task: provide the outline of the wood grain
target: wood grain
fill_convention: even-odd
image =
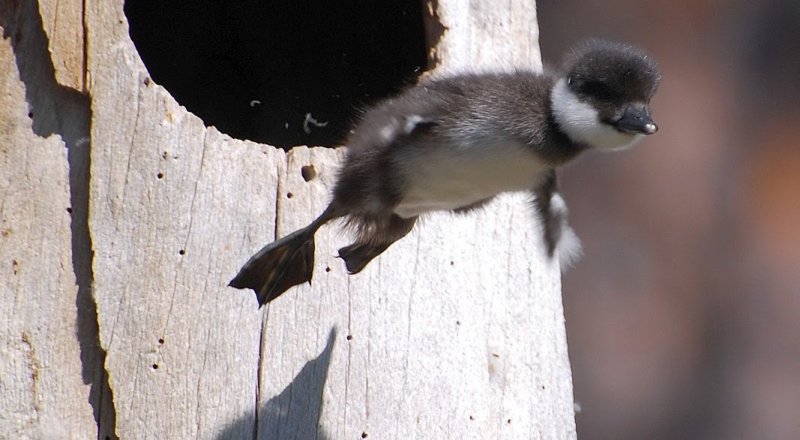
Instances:
[[[8,38],[0,42],[0,233],[0,309],[7,318],[0,327],[0,437],[13,432],[15,438],[201,438],[224,439],[576,438],[571,379],[560,293],[559,267],[545,258],[537,220],[524,195],[505,196],[473,215],[432,215],[358,275],[349,276],[335,253],[350,237],[335,223],[319,232],[313,284],[296,287],[260,311],[253,293],[226,287],[242,263],[263,245],[306,224],[324,209],[345,150],[298,147],[288,152],[233,138],[207,127],[150,78],[129,37],[122,1],[82,2],[39,1],[40,48],[11,47]],[[438,44],[439,74],[466,69],[540,68],[535,4],[519,1],[501,5],[442,0],[431,4],[445,29]],[[47,85],[15,77],[22,53],[37,52]],[[33,104],[67,116],[52,121],[26,115]],[[97,376],[109,382],[105,403],[98,404]],[[66,210],[77,202],[82,213],[83,231]]]
[[[95,438],[97,430],[89,401],[90,389],[82,364],[82,346],[76,334],[78,323],[77,285],[72,263],[69,170],[65,142],[60,136],[46,131],[34,111],[46,114],[53,111],[52,101],[34,99],[35,107],[26,102],[25,88],[33,86],[46,88],[46,80],[22,82],[17,62],[25,66],[25,78],[47,78],[47,74],[17,39],[0,39],[0,281],[0,389],[0,438],[30,439],[53,438]],[[3,15],[3,25],[19,29],[22,25]],[[16,55],[11,41],[18,45]]]

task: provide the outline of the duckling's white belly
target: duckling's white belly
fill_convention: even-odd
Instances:
[[[429,211],[450,210],[464,207],[507,191],[532,190],[541,179],[548,167],[525,145],[500,145],[430,146],[424,154],[401,154],[397,163],[404,178],[404,186],[403,197],[394,210],[400,217],[409,218]]]

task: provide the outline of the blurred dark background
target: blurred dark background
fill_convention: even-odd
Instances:
[[[540,42],[545,61],[555,62],[570,45],[590,35],[611,38],[643,46],[659,61],[664,77],[652,107],[661,131],[624,154],[589,154],[561,173],[574,227],[583,241],[585,255],[564,277],[564,298],[576,400],[583,410],[576,416],[580,439],[800,439],[800,2],[796,0],[726,1],[538,0]]]
[[[572,44],[587,37],[606,37],[644,46],[660,63],[664,79],[652,105],[660,131],[629,152],[587,155],[561,172],[575,230],[583,240],[585,255],[564,277],[564,297],[576,399],[582,409],[577,418],[580,439],[800,439],[800,152],[800,0],[723,1],[538,0],[540,40],[545,63],[555,64]],[[125,3],[133,39],[154,80],[200,117],[232,136],[283,146],[302,144],[335,144],[341,140],[358,107],[395,92],[427,66],[422,2],[407,0],[393,2],[301,0],[218,2],[214,0],[154,2],[129,0]],[[302,128],[306,113],[329,125]]]

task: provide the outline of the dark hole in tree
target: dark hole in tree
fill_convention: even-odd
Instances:
[[[314,166],[312,165],[306,165],[301,168],[301,174],[303,178],[306,182],[308,182],[312,180],[316,177],[317,173]]]
[[[377,1],[371,0],[244,0],[229,2],[214,0],[177,0],[163,1],[125,0],[125,12],[129,21],[131,37],[152,78],[167,89],[177,100],[205,122],[234,137],[284,147],[299,145],[336,145],[343,141],[360,108],[395,93],[415,79],[427,65],[423,3],[418,0]]]

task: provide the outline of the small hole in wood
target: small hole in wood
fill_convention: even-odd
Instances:
[[[159,344],[162,345],[163,345],[165,341],[164,340],[163,338],[159,338],[158,341]]]
[[[293,193],[289,192],[286,195],[286,197],[290,199],[291,198],[294,196]]]
[[[507,424],[511,424],[511,420],[510,417],[507,421]]]
[[[145,86],[149,86],[151,82],[151,79],[148,77],[144,79],[144,82],[143,80]]]
[[[168,157],[168,152],[166,151],[165,150],[162,154],[162,159],[166,160]]]
[[[368,436],[369,435],[365,432],[362,432],[361,437],[362,438],[367,438]]]
[[[159,368],[159,365],[154,363],[153,365],[152,363],[152,368],[155,370]]]
[[[34,114],[32,113],[34,112],[29,112],[28,115],[29,118],[32,119],[33,119]]]
[[[349,341],[353,339],[352,335],[348,335],[347,334],[346,339]]]
[[[314,166],[312,165],[306,165],[301,168],[301,174],[303,178],[306,182],[308,182],[314,179],[317,175],[317,173]]]
[[[184,253],[186,253],[184,249],[180,249],[178,253],[182,256],[186,254]]]
[[[474,420],[474,416],[472,415],[470,415],[469,418],[469,420]]]
[[[325,272],[330,272],[332,269],[328,266],[325,267]]]
[[[454,266],[454,261],[450,261],[450,265],[453,266]]]
[[[461,323],[458,319],[456,322],[457,327],[458,326],[462,325],[461,324]]]
[[[67,212],[71,214],[72,213],[72,209],[71,207],[67,207],[66,210]]]
[[[157,178],[159,179],[163,179],[164,175],[162,172],[160,172],[157,174]]]

